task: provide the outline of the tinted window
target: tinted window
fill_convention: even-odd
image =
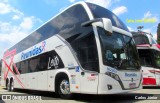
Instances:
[[[123,43],[124,41],[123,36],[118,33],[115,33],[115,32],[111,35],[113,36],[107,36],[107,35],[103,33],[103,29],[99,28],[99,31],[102,48],[103,58],[104,64],[111,66],[115,67],[113,66],[117,65],[117,68],[120,64],[121,60],[126,60],[127,58],[127,56],[123,48]]]
[[[102,28],[98,28],[98,32],[100,36],[100,38],[102,49],[102,56],[104,65],[110,66],[118,69],[140,69],[140,65],[138,57],[138,54],[136,50],[136,46],[135,46],[133,41],[132,38],[127,36],[120,33],[114,32],[113,33],[111,36],[109,36],[106,34],[104,32]]]
[[[160,51],[153,50],[154,55],[155,67],[160,69]]]
[[[20,63],[16,63],[16,66],[20,74],[21,72],[21,63],[19,62]]]
[[[27,73],[28,71],[28,61],[26,60],[24,61],[22,61],[21,64],[21,73],[24,74],[22,73]]]
[[[62,60],[58,54],[53,50],[54,51],[47,52],[32,58],[16,63],[16,66],[18,70],[21,73],[19,74],[29,73],[42,71],[56,69],[64,68],[64,65]],[[17,74],[16,70],[13,65],[13,71],[16,75]]]
[[[83,5],[77,5],[73,7],[67,10],[65,10],[67,11],[58,16],[55,21],[57,22],[52,24],[56,24],[60,31],[59,34],[61,36],[69,42],[70,42],[75,39],[83,33],[84,27],[81,27],[81,23],[82,23],[89,20],[89,18],[85,10],[82,6]]]
[[[38,43],[50,37],[59,33],[65,38],[69,38],[70,37],[70,33],[73,32],[74,32],[74,34],[80,33],[78,32],[81,30],[77,31],[77,33],[74,29],[76,28],[78,30],[79,26],[80,26],[81,22],[85,21],[87,19],[88,21],[88,16],[86,16],[86,14],[82,6],[80,5],[76,5],[72,7],[65,11],[61,14],[54,18],[50,21],[31,34],[27,37],[9,49],[9,51],[10,51],[16,48],[16,53],[18,53]],[[74,25],[78,23],[80,24],[76,25]]]
[[[14,66],[12,66],[13,70],[14,73],[17,74],[16,69],[15,70]]]
[[[133,68],[140,69],[140,62],[138,57],[138,53],[136,48],[136,44],[135,46],[134,41],[131,37],[123,35],[124,41],[124,47],[123,47],[126,52],[129,64],[129,66]]]
[[[37,70],[39,67],[39,59],[40,61],[39,57],[35,57],[29,60],[29,69],[28,67],[29,71],[30,72],[35,72],[39,70]]]
[[[138,49],[139,56],[140,60],[142,66],[153,67],[152,56],[153,55],[150,49]]]
[[[94,4],[88,3],[87,3],[95,19],[96,18],[107,18],[111,20],[113,26],[123,29],[127,31],[129,31],[125,24],[114,14],[110,11],[105,8],[102,7]]]
[[[135,35],[137,36],[133,36],[134,40],[136,45],[147,44],[149,44],[149,41],[147,37],[143,35]]]
[[[82,23],[89,20],[89,18],[84,8],[80,5],[79,5],[77,6],[72,7],[72,9],[69,9],[61,15],[59,15],[64,17],[62,18],[63,17],[56,18],[60,20],[55,20],[60,22],[59,26],[60,28],[60,24],[62,28],[59,34],[61,36],[68,41],[76,53],[76,55],[81,65],[85,70],[98,71],[99,66],[98,61],[98,55],[96,43],[95,38],[93,31],[93,29],[90,25],[90,27],[81,27],[81,23]],[[62,21],[64,22],[61,22]]]
[[[37,69],[39,70],[37,71],[43,71],[48,69],[48,63],[49,57],[49,53],[45,53],[41,55],[40,58],[39,65]]]
[[[96,71],[98,72],[99,70],[98,55],[96,43],[93,31],[90,32],[84,35],[82,35],[74,40],[74,41],[71,42],[71,44],[74,50],[76,51],[77,55],[78,58],[83,68],[87,70]]]

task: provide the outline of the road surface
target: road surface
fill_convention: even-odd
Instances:
[[[2,87],[0,87],[0,98],[2,99],[2,95],[12,95],[20,96],[25,97],[23,96],[36,97],[34,96],[41,97],[39,98],[43,100],[1,100],[0,99],[0,103],[47,103],[45,102],[50,103],[94,103],[92,102],[98,103],[96,102],[105,103],[115,102],[122,103],[156,103],[160,102],[160,88],[156,88],[152,87],[153,88],[147,88],[140,90],[128,93],[119,94],[111,95],[103,95],[99,96],[95,95],[83,95],[77,94],[71,99],[73,100],[66,100],[56,97],[54,93],[50,92],[31,91],[20,90],[16,90],[15,92],[9,92]],[[149,95],[150,99],[147,99]],[[18,98],[13,98],[16,99]],[[151,99],[153,100],[150,100]]]

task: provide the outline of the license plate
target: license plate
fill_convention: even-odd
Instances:
[[[136,83],[130,83],[129,86],[131,88],[135,88],[136,87]]]

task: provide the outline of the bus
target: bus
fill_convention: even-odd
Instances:
[[[152,35],[148,33],[142,32],[132,32],[133,36],[134,39],[137,46],[138,51],[140,60],[142,66],[143,74],[142,72],[143,76],[143,81],[142,85],[145,86],[160,86],[160,45],[158,45],[158,43],[154,40]]]
[[[142,88],[141,81],[142,77],[142,73],[139,59],[137,50],[133,40],[132,35],[122,21],[114,14],[110,11],[100,6],[91,3],[83,2],[77,2],[64,10],[60,13],[48,21],[43,25],[37,29],[28,36],[4,52],[2,67],[2,83],[9,91],[13,91],[16,88],[33,90],[48,91],[52,91],[59,95],[60,97],[65,98],[70,98],[74,93],[93,94],[110,94],[126,92],[137,90]]]

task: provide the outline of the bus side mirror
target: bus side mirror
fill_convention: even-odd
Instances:
[[[101,21],[93,23],[93,25],[103,28],[104,28],[105,32],[107,32],[108,35],[112,35],[112,24],[111,20],[106,18],[102,18]]]
[[[112,23],[110,19],[104,18],[99,18],[97,19],[92,20],[88,21],[87,21],[81,24],[81,26],[85,27],[90,26],[91,26],[91,24],[95,26],[97,26],[102,28],[106,31],[104,32],[107,32],[107,34],[112,35],[112,31],[113,33],[112,28]]]

